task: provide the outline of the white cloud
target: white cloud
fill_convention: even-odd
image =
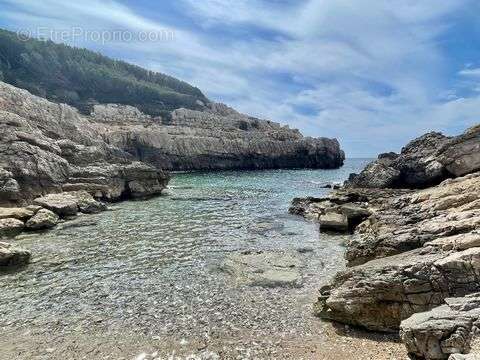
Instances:
[[[459,72],[459,76],[460,75],[468,77],[480,77],[480,68],[468,68],[466,69],[462,70]]]
[[[199,26],[198,31],[181,26],[173,27],[140,15],[130,8],[115,1],[85,0],[79,3],[56,0],[0,0],[10,8],[2,14],[18,27],[48,26],[58,28],[81,26],[93,29],[122,29],[134,31],[176,31],[176,41],[157,43],[109,43],[102,50],[120,53],[122,57],[141,65],[177,76],[194,84],[216,99],[223,99],[244,112],[290,124],[313,136],[338,136],[350,154],[373,155],[379,151],[398,150],[405,142],[427,130],[438,129],[453,131],[459,124],[470,125],[480,113],[478,94],[460,100],[446,78],[458,75],[468,79],[480,76],[480,69],[468,68],[450,73],[447,64],[448,56],[439,46],[439,38],[451,29],[451,16],[471,4],[472,0],[404,0],[393,5],[390,0],[315,0],[293,1],[237,0],[178,0],[188,20]],[[233,32],[238,28],[242,35],[229,38],[223,28]],[[317,115],[301,113],[299,107],[313,108]],[[479,85],[467,83],[473,91]],[[79,44],[92,47],[96,44]]]

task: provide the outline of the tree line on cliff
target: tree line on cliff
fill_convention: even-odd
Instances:
[[[209,101],[199,89],[168,75],[146,70],[140,67],[109,58],[93,51],[37,39],[23,39],[15,33],[0,29],[0,80],[52,101],[66,103],[86,113],[90,112],[92,105],[99,103],[115,103],[134,106],[144,112],[153,116],[160,116],[180,107],[191,109],[199,108],[199,101],[204,102]]]

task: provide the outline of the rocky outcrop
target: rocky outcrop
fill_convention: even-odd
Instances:
[[[321,222],[326,217],[346,217],[354,233],[346,243],[347,270],[337,274],[330,283],[322,288],[315,309],[317,315],[323,318],[376,331],[396,332],[401,328],[402,338],[406,343],[412,359],[439,359],[458,358],[469,351],[472,338],[478,334],[478,314],[480,303],[476,294],[480,291],[480,175],[477,171],[480,141],[480,128],[476,126],[457,138],[449,138],[437,133],[428,134],[409,144],[400,155],[390,153],[382,155],[359,175],[352,178],[345,188],[336,191],[324,198],[294,199],[290,212]],[[422,190],[404,189],[387,189],[392,187],[409,188],[432,186]],[[356,223],[351,217],[353,213],[358,215]],[[343,233],[343,227],[332,229]]]
[[[30,261],[31,255],[29,251],[14,247],[10,244],[0,242],[0,271],[9,268],[21,266],[29,263]]]
[[[480,126],[475,126],[458,137],[447,137],[439,133],[429,133],[413,141],[403,148],[400,154],[390,153],[380,155],[377,161],[370,164],[359,174],[352,174],[346,185],[350,187],[365,188],[424,188],[438,184],[447,179],[462,176],[480,170]]]
[[[117,105],[95,106],[92,119],[108,143],[127,151],[138,159],[163,169],[173,170],[269,169],[276,168],[337,168],[342,166],[345,157],[337,140],[323,138],[317,139],[303,137],[298,130],[293,130],[272,122],[251,118],[221,104],[209,104],[201,111],[182,109],[174,110],[168,119],[154,118],[141,113],[135,108]]]
[[[330,285],[322,289],[317,308],[318,315],[326,318],[381,331],[396,331],[401,321],[416,313],[426,311],[443,304],[445,298],[460,296],[480,290],[478,278],[480,271],[480,204],[479,198],[480,172],[463,177],[446,181],[438,186],[425,190],[394,195],[395,191],[355,190],[343,190],[323,200],[323,204],[349,199],[368,200],[355,203],[360,207],[366,205],[371,213],[367,220],[357,226],[354,236],[347,243],[346,257],[351,268],[335,277]]]
[[[462,354],[466,354],[470,352],[473,338],[480,335],[480,294],[473,294],[468,296],[459,298],[446,299],[445,304],[430,311],[416,314],[402,322],[400,334],[403,342],[406,344],[408,351],[411,357],[419,359],[439,360],[447,359],[452,355],[454,359],[461,358],[459,355],[453,356],[458,353]]]
[[[111,201],[120,200],[124,198],[141,197],[158,194],[165,188],[168,181],[168,175],[157,168],[139,162],[130,154],[105,142],[101,134],[88,118],[79,114],[77,110],[65,105],[55,104],[14,87],[0,82],[0,205],[9,207],[31,203],[35,198],[46,194],[70,191],[85,190],[99,199]]]

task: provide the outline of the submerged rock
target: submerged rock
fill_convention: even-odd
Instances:
[[[224,262],[222,266],[222,270],[232,275],[238,284],[245,284],[253,286],[270,287],[300,287],[302,284],[302,276],[300,270],[302,263],[300,258],[296,252],[243,252],[245,253],[236,254],[229,256]]]
[[[0,268],[8,268],[12,267],[21,266],[30,263],[31,254],[29,251],[18,248],[16,248],[9,244],[0,242]]]

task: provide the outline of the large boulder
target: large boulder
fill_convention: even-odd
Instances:
[[[337,213],[331,212],[320,216],[319,220],[320,224],[320,229],[323,231],[346,232],[350,231],[349,230],[349,226],[348,217],[341,213]]]
[[[62,193],[58,194],[50,194],[40,198],[35,199],[34,203],[47,209],[62,217],[76,216],[79,210],[78,200],[75,196],[70,193]]]
[[[98,213],[106,210],[107,209],[106,205],[96,200],[86,191],[72,191],[70,192],[65,192],[57,194],[50,194],[40,198],[35,199],[34,203],[52,211],[61,217],[68,217],[77,215],[78,212],[89,214]]]
[[[3,269],[12,267],[21,266],[30,263],[31,254],[29,251],[13,247],[12,245],[5,243],[0,243],[0,271],[3,267]]]
[[[25,225],[27,229],[32,230],[36,230],[49,229],[54,227],[58,224],[59,220],[58,215],[51,211],[46,209],[40,209],[34,216],[27,221]]]

